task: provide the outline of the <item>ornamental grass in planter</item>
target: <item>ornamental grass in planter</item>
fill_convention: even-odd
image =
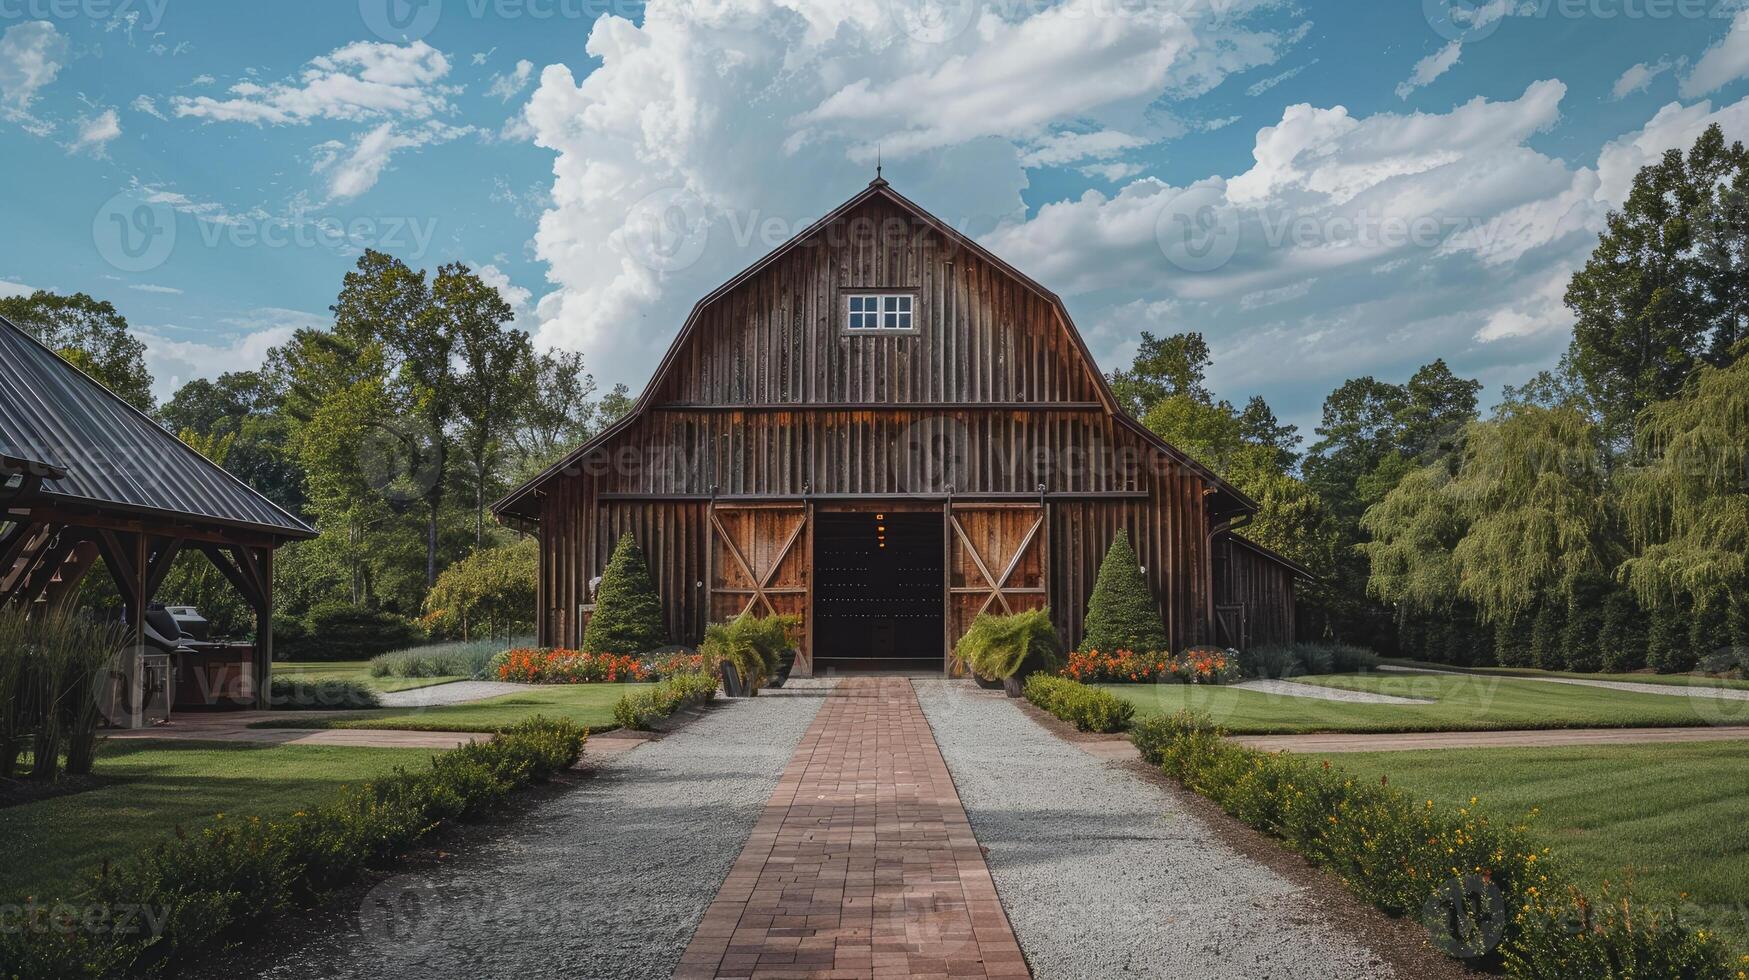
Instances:
[[[707,626],[700,652],[706,664],[711,665],[722,675],[725,693],[730,697],[754,696],[783,670],[786,651],[793,651],[795,634],[801,624],[801,617],[790,614],[761,617],[744,614],[731,621]]]
[[[1050,620],[1048,607],[1006,615],[980,614],[955,647],[955,655],[985,687],[991,682],[1000,682],[1010,697],[1021,697],[1024,678],[1033,672],[1056,670],[1060,663],[1060,650],[1055,629]]]

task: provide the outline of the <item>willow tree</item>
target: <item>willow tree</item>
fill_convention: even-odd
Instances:
[[[1749,357],[1742,357],[1726,368],[1701,367],[1682,396],[1654,404],[1641,415],[1637,441],[1647,464],[1629,471],[1622,481],[1627,524],[1638,554],[1623,563],[1618,574],[1648,607],[1667,608],[1683,593],[1700,598],[1721,594],[1742,594],[1749,583]]]
[[[1359,546],[1369,559],[1371,573],[1366,587],[1369,595],[1409,613],[1445,612],[1458,600],[1460,576],[1452,554],[1471,525],[1457,498],[1447,491],[1453,480],[1444,462],[1411,471],[1378,503],[1367,509],[1360,523],[1371,539]]]
[[[1600,429],[1593,421],[1571,408],[1512,407],[1496,418],[1469,426],[1458,474],[1444,490],[1470,520],[1470,527],[1452,551],[1460,595],[1474,603],[1485,621],[1515,620],[1544,597],[1562,601],[1575,580],[1608,572],[1619,556],[1616,519],[1608,498]]]

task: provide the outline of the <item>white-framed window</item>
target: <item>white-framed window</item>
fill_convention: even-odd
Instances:
[[[846,299],[846,327],[852,331],[915,331],[915,296],[908,293],[850,293]]]

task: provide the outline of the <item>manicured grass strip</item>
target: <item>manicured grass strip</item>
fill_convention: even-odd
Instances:
[[[1749,689],[1749,680],[1716,677],[1693,674],[1615,673],[1581,673],[1548,671],[1532,668],[1498,667],[1464,667],[1409,660],[1389,658],[1382,661],[1389,665],[1431,670],[1450,671],[1508,677],[1556,679],[1578,679],[1650,684],[1682,687],[1695,686]]]
[[[1373,704],[1338,702],[1203,685],[1106,685],[1108,689],[1136,704],[1138,718],[1170,715],[1181,709],[1200,710],[1234,734],[1283,734],[1329,732],[1419,732],[1535,729],[1696,726],[1713,723],[1718,706],[1694,699],[1478,675],[1356,674],[1299,679],[1302,683],[1435,701],[1424,705]]]
[[[1437,807],[1465,805],[1473,795],[1489,810],[1506,818],[1541,807],[1529,825],[1532,836],[1553,848],[1562,865],[1592,892],[1608,881],[1618,885],[1627,880],[1640,898],[1685,908],[1685,917],[1749,953],[1749,929],[1740,908],[1749,890],[1749,838],[1741,830],[1749,824],[1749,760],[1739,744],[1700,743],[1592,748],[1487,749],[1332,755],[1329,761],[1375,784],[1382,777],[1410,795],[1434,800]]]
[[[314,718],[291,713],[251,724],[252,728],[326,728],[477,732],[490,732],[537,715],[567,721],[597,733],[615,727],[614,706],[623,694],[651,686],[646,684],[606,683],[548,686],[471,703],[420,708],[388,709]]]
[[[415,678],[391,677],[371,677],[369,670],[369,661],[347,661],[343,662],[274,663],[272,673],[275,677],[286,676],[310,681],[331,680],[346,680],[355,681],[384,693],[432,686],[467,679],[459,676]]]
[[[1673,909],[1614,888],[1585,889],[1553,850],[1530,837],[1526,829],[1466,798],[1445,805],[1385,780],[1368,780],[1342,764],[1284,753],[1266,753],[1234,743],[1200,716],[1188,712],[1138,722],[1131,737],[1144,759],[1237,818],[1339,876],[1345,887],[1387,913],[1420,921],[1436,948],[1518,980],[1625,980],[1656,977],[1714,980],[1742,977],[1729,945]]]
[[[356,880],[366,869],[390,866],[448,821],[476,819],[503,805],[518,789],[577,763],[586,735],[573,725],[539,719],[501,731],[495,739],[468,744],[338,793],[333,798],[276,820],[220,814],[198,827],[167,837],[103,869],[76,903],[53,902],[26,909],[13,928],[0,932],[0,972],[8,976],[101,978],[169,974],[248,935],[247,930],[279,915],[327,902],[333,890]],[[135,910],[156,910],[152,917],[138,916]]]
[[[335,795],[343,785],[354,785],[390,772],[394,766],[419,766],[434,753],[430,750],[271,745],[154,740],[103,743],[97,756],[95,788],[0,809],[0,840],[7,841],[3,902],[30,896],[74,896],[83,890],[85,876],[107,859],[114,860],[140,850],[178,827],[197,827],[219,812],[245,816],[280,817]]]

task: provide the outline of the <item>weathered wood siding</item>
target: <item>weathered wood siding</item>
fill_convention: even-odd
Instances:
[[[1046,518],[1035,547],[1049,603],[1068,643],[1077,642],[1098,565],[1118,528],[1128,531],[1161,604],[1175,648],[1205,640],[1210,626],[1209,497],[1216,484],[1113,417],[1102,401],[1102,387],[1054,302],[911,215],[892,200],[876,196],[827,231],[732,285],[699,311],[694,328],[659,370],[643,413],[539,490],[541,642],[568,646],[581,641],[577,610],[621,531],[631,530],[645,549],[677,641],[695,642],[710,615],[711,507],[763,500],[810,501],[817,510],[866,499],[905,498],[943,509],[950,494],[956,504],[1042,501]],[[917,288],[918,331],[907,335],[848,334],[843,328],[843,292],[857,288]]]
[[[1243,606],[1245,610],[1245,646],[1292,643],[1298,637],[1295,613],[1295,572],[1289,567],[1225,534],[1217,540],[1215,572],[1218,604]]]

